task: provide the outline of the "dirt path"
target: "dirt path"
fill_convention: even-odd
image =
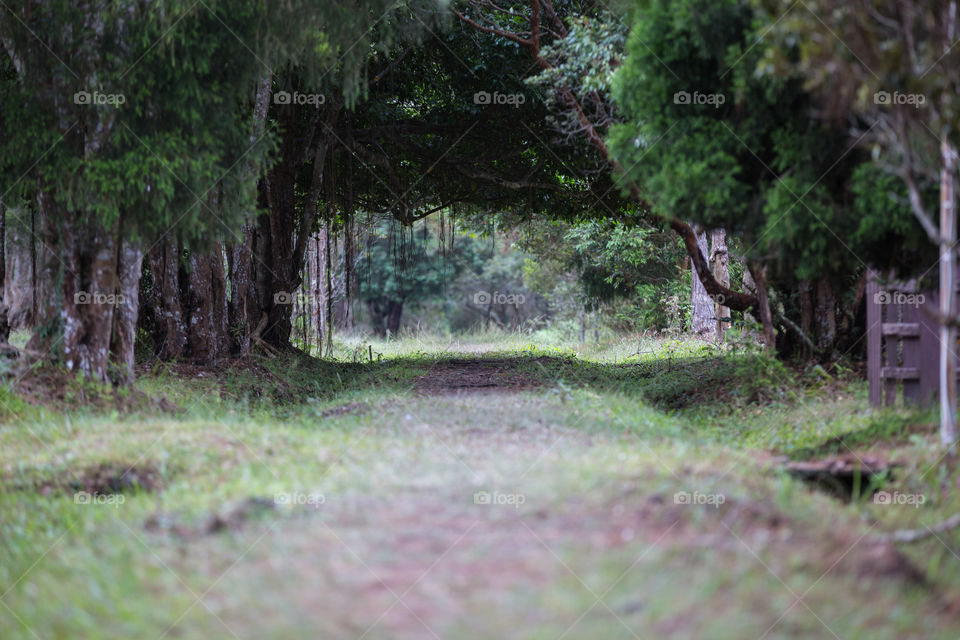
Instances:
[[[536,377],[518,371],[518,359],[473,359],[471,360],[458,360],[442,361],[431,366],[429,373],[417,378],[415,388],[417,393],[427,395],[435,394],[495,392],[514,392],[534,389],[542,385]],[[536,362],[527,360],[528,363]]]
[[[768,455],[699,440],[680,417],[645,405],[636,396],[571,385],[553,394],[552,361],[472,357],[437,361],[414,382],[415,393],[378,392],[346,396],[342,404],[289,420],[229,413],[222,423],[215,419],[168,420],[116,430],[116,422],[90,422],[55,442],[66,451],[97,445],[119,464],[128,458],[164,477],[151,491],[130,492],[123,508],[79,509],[49,491],[38,504],[67,509],[84,526],[83,533],[52,540],[23,559],[30,576],[1,600],[30,626],[7,626],[0,607],[0,638],[99,637],[380,640],[432,639],[480,640],[686,638],[722,640],[790,638],[958,638],[954,594],[940,592],[928,583],[918,560],[870,539],[874,530],[859,508],[791,484],[771,469]],[[90,480],[77,486],[96,493],[128,482],[111,467],[91,466]]]
[[[376,422],[401,425],[399,434],[369,458],[350,451],[349,472],[386,478],[372,490],[332,490],[322,506],[292,511],[276,525],[238,530],[254,547],[231,572],[231,583],[260,585],[284,616],[251,616],[246,604],[220,612],[258,637],[277,637],[278,624],[313,630],[324,637],[377,639],[438,638],[706,638],[851,637],[850,606],[881,626],[903,592],[923,584],[916,569],[894,547],[865,542],[855,520],[835,517],[828,527],[816,528],[780,508],[770,494],[748,495],[744,478],[761,472],[721,461],[697,470],[632,438],[589,429],[601,405],[574,407],[521,392],[537,386],[505,361],[442,362],[418,380],[419,395]],[[722,504],[687,504],[677,500],[678,492],[724,497]],[[207,537],[193,553],[217,558],[217,537]],[[231,586],[221,585],[210,594],[215,602],[231,602]],[[901,622],[886,637],[908,637]],[[830,499],[814,497],[817,508],[831,507]],[[710,478],[728,472],[721,485],[711,485]]]

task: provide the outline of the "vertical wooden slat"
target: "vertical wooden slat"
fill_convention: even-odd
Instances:
[[[877,279],[877,273],[873,270],[869,270],[868,275],[866,294],[867,316],[866,320],[867,340],[867,361],[869,392],[869,401],[872,406],[881,406],[881,383],[880,372],[882,365],[882,307],[877,301],[877,295],[880,289]]]
[[[899,354],[900,340],[899,336],[882,336],[885,364],[889,367],[900,367]],[[889,406],[894,406],[896,399],[899,383],[897,379],[889,378],[884,380],[884,405]],[[884,322],[892,323],[900,322],[900,305],[895,304],[888,298],[887,303],[883,305],[883,313]],[[892,287],[887,291],[892,293]]]
[[[938,399],[939,375],[938,371],[939,355],[939,344],[938,327],[935,317],[939,307],[939,299],[936,291],[923,291],[924,301],[917,313],[917,321],[920,326],[920,333],[918,345],[919,353],[917,357],[920,369],[921,402],[928,406]]]
[[[902,338],[902,363],[905,368],[913,367],[922,368],[923,362],[920,358],[920,337],[906,336]],[[902,381],[904,404],[920,405],[924,401],[921,380],[917,379],[906,379]],[[918,321],[920,312],[915,303],[911,304],[905,304],[902,308],[902,321],[906,323]]]

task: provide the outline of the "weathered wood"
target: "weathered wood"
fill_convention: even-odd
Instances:
[[[898,322],[894,323],[882,323],[882,336],[913,337],[918,337],[920,334],[920,322]]]
[[[924,304],[919,311],[917,318],[921,329],[918,344],[918,359],[921,364],[920,383],[924,403],[928,405],[936,401],[938,396],[939,372],[937,365],[939,357],[939,329],[934,315],[926,311],[936,312],[939,306],[939,295],[935,292],[931,292],[926,295]]]
[[[883,340],[884,359],[885,369],[892,370],[899,368],[899,338],[891,337]],[[895,406],[898,387],[897,378],[885,374],[882,369],[881,376],[884,380],[884,406]],[[884,304],[883,309],[884,320],[888,323],[898,323],[900,319],[900,309],[898,305]]]
[[[867,318],[867,365],[869,392],[869,401],[872,406],[880,406],[882,401],[881,394],[881,381],[882,335],[880,330],[882,323],[882,307],[876,301],[880,288],[877,280],[878,276],[875,271],[869,270],[866,294]]]
[[[921,365],[919,349],[919,341],[917,335],[902,334],[898,334],[901,339],[902,349],[901,357],[904,370],[916,370],[916,376],[903,378],[903,400],[905,404],[920,405],[922,394],[920,378],[920,369]],[[902,322],[895,326],[902,328],[912,328],[919,332],[919,324],[915,321],[919,310],[914,303],[901,306]]]
[[[940,296],[938,291],[917,292],[917,281],[899,282],[882,281],[878,274],[871,270],[868,274],[866,290],[867,320],[867,369],[870,404],[875,406],[896,404],[897,391],[902,385],[905,403],[925,406],[938,401],[940,382],[939,368],[941,343],[939,319]],[[954,377],[960,376],[960,369],[954,367]],[[953,282],[960,285],[960,272]]]
[[[881,369],[881,377],[886,381],[909,380],[919,380],[920,376],[920,369],[917,367],[895,366],[886,366]],[[887,404],[892,404],[892,401],[888,398]]]

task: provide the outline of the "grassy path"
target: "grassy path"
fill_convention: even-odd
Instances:
[[[244,374],[180,369],[145,379],[145,391],[165,394],[186,410],[157,417],[152,410],[120,416],[98,409],[70,417],[50,408],[8,417],[0,432],[0,528],[0,638],[738,638],[958,638],[955,537],[907,551],[874,541],[876,533],[904,523],[932,522],[953,505],[932,495],[923,509],[840,502],[777,472],[774,457],[851,429],[872,433],[903,416],[863,414],[862,390],[851,386],[814,387],[791,398],[754,397],[753,378],[779,374],[737,359],[685,359],[600,365],[539,353],[449,360],[430,358],[389,360],[378,368],[317,363]],[[937,460],[921,441],[906,445],[896,432],[880,445],[902,452],[906,464],[929,465]],[[778,434],[782,423],[807,426],[808,436]],[[75,502],[77,489],[94,492],[89,505]],[[712,387],[725,379],[723,398]]]

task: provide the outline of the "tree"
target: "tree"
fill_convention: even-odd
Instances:
[[[952,449],[956,440],[956,303],[955,299],[956,203],[955,187],[960,118],[960,53],[954,47],[957,34],[957,3],[953,0],[928,2],[863,0],[844,2],[819,0],[809,3],[804,12],[792,12],[785,2],[763,2],[768,16],[782,16],[773,32],[780,47],[769,49],[764,69],[803,73],[811,85],[823,92],[826,117],[851,109],[861,117],[863,142],[873,145],[881,164],[904,181],[910,208],[931,242],[939,248],[940,284],[940,370],[941,442]],[[927,195],[938,186],[940,193],[938,206]],[[934,222],[935,210],[939,209],[939,225]]]
[[[568,143],[577,140],[575,149],[582,151],[585,147],[592,152],[594,171],[611,171],[621,177],[627,173],[610,151],[605,138],[606,129],[616,121],[605,91],[610,73],[619,63],[618,44],[622,39],[622,30],[617,28],[617,19],[603,7],[591,2],[563,3],[558,10],[551,0],[534,0],[504,3],[498,5],[472,0],[453,12],[463,23],[514,48],[519,45],[527,49],[539,74],[527,79],[531,85],[541,87],[547,105],[557,114],[552,120]],[[692,264],[708,294],[715,297],[720,296],[734,309],[741,311],[753,309],[757,303],[756,297],[726,288],[715,279],[697,241],[697,234],[691,226],[678,218],[670,218],[669,225],[683,240]],[[661,215],[637,183],[628,178],[624,184],[632,215],[648,213]],[[512,70],[525,76],[530,66]]]
[[[460,263],[454,255],[446,255],[425,221],[408,228],[391,218],[381,220],[367,241],[356,267],[356,275],[360,298],[367,308],[374,331],[380,336],[395,335],[399,332],[405,304],[420,302],[439,295],[447,284],[457,276]],[[459,245],[450,252],[460,251]]]
[[[253,191],[227,169],[245,156],[259,162],[267,147],[249,144],[249,124],[237,109],[255,65],[221,65],[222,60],[247,60],[242,40],[255,41],[255,4],[240,4],[219,15],[196,5],[185,10],[178,2],[165,3],[164,11],[142,9],[138,2],[93,4],[21,2],[6,6],[0,17],[4,69],[0,126],[5,142],[0,167],[12,214],[18,217],[35,205],[42,250],[39,273],[54,295],[42,300],[30,349],[53,354],[68,367],[100,380],[108,379],[108,363],[115,363],[118,382],[130,380],[142,255],[151,242],[173,230],[188,241],[200,242],[223,224],[229,225]],[[223,30],[221,19],[235,29],[236,36],[208,37]],[[170,28],[177,17],[186,18],[177,30]],[[181,63],[192,71],[182,74]]]
[[[840,292],[849,287],[848,274],[863,270],[866,248],[856,244],[860,223],[855,215],[854,177],[869,179],[873,174],[855,172],[869,157],[851,140],[840,122],[819,120],[810,114],[820,107],[815,95],[805,90],[802,78],[759,76],[754,71],[767,50],[757,31],[765,28],[749,5],[738,0],[639,3],[631,19],[634,26],[625,46],[627,55],[614,80],[614,98],[624,122],[611,127],[610,145],[621,166],[629,167],[628,177],[644,188],[663,216],[696,222],[708,229],[723,229],[739,238],[756,282],[759,299],[770,297],[772,309],[760,308],[770,345],[774,321],[780,328],[780,341],[806,344],[828,359],[840,341],[838,317],[845,317]],[[816,317],[820,322],[802,322],[804,332],[788,316],[798,311],[803,318]],[[804,296],[802,292],[814,288],[820,295]]]
[[[153,284],[154,336],[164,338],[156,347],[161,355],[208,360],[233,352],[232,321],[238,321],[241,344],[257,331],[279,331],[278,341],[289,335],[281,323],[258,325],[277,315],[289,325],[289,315],[275,314],[273,295],[291,283],[283,262],[297,256],[291,211],[299,184],[280,180],[317,157],[320,137],[308,137],[306,160],[283,157],[265,183],[265,207],[276,215],[258,244],[252,243],[258,180],[275,137],[266,122],[266,106],[275,69],[293,69],[283,79],[304,77],[316,84],[322,78],[349,102],[356,99],[364,85],[363,73],[373,40],[390,47],[398,34],[422,30],[422,15],[441,7],[435,0],[371,0],[350,6],[304,0],[287,3],[237,2],[227,6],[166,1],[159,4],[131,0],[122,3],[16,2],[0,11],[2,106],[0,129],[6,141],[0,167],[11,215],[19,217],[35,206],[42,249],[38,275],[54,295],[44,298],[30,348],[52,354],[71,368],[101,380],[108,378],[108,360],[119,364],[117,382],[130,380],[141,262],[146,251]],[[255,300],[247,295],[264,271],[246,268],[255,261],[276,276]],[[231,285],[223,270],[226,255],[237,268]]]

